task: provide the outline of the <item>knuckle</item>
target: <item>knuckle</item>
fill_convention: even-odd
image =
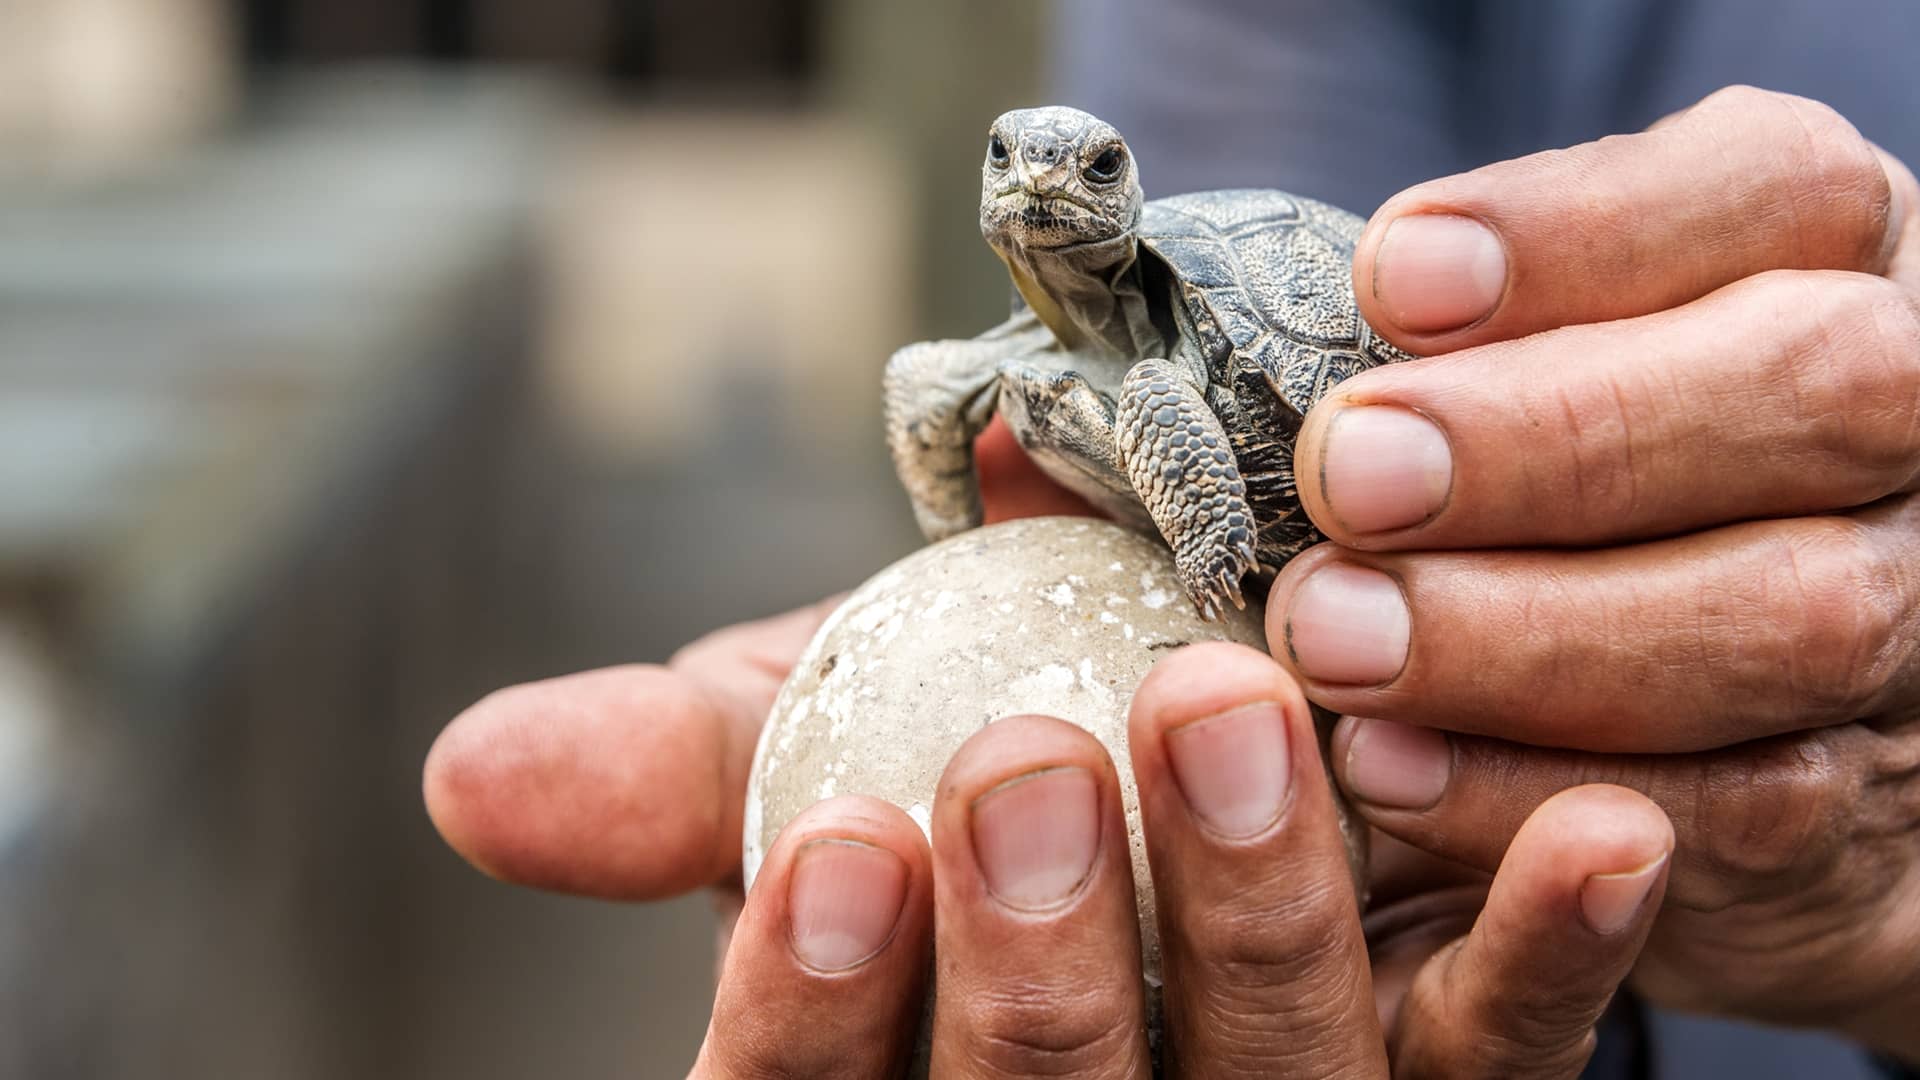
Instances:
[[[1595,1009],[1589,1007],[1574,1009],[1565,1004],[1552,1004],[1521,993],[1480,1019],[1468,1021],[1472,1049],[1466,1056],[1492,1066],[1478,1076],[1510,1076],[1523,1072],[1531,1075],[1576,1076],[1593,1049]]]
[[[1010,1076],[1109,1076],[1123,1073],[1140,1020],[1137,1004],[1109,988],[1088,988],[1065,979],[1008,980],[972,996],[967,1004],[972,1062],[990,1074]]]
[[[1342,887],[1350,872],[1345,864],[1327,861],[1322,870],[1289,862],[1286,876],[1248,884],[1239,894],[1260,899],[1255,905],[1210,908],[1169,927],[1169,955],[1202,1025],[1215,1034],[1212,1041],[1222,1045],[1324,1047],[1339,1044],[1353,1004],[1371,996],[1362,983],[1367,966],[1356,935],[1342,934],[1336,929],[1354,920],[1353,895]]]
[[[1708,115],[1730,116],[1765,127],[1770,135],[1795,140],[1810,162],[1819,165],[1830,160],[1843,161],[1868,151],[1864,140],[1853,126],[1838,111],[1818,100],[1743,84],[1734,84],[1703,98],[1701,112]]]
[[[1644,444],[1660,445],[1657,431],[1663,415],[1671,415],[1654,385],[1633,377],[1626,369],[1599,372],[1597,378],[1585,384],[1556,386],[1553,392],[1566,437],[1559,441],[1563,457],[1546,479],[1556,488],[1551,505],[1581,507],[1580,516],[1590,522],[1634,520],[1642,498],[1642,470],[1651,467],[1659,456],[1639,450]]]
[[[1243,996],[1271,996],[1276,989],[1292,993],[1303,987],[1338,988],[1348,959],[1334,944],[1340,939],[1326,931],[1350,916],[1351,896],[1340,889],[1350,871],[1329,863],[1321,874],[1294,863],[1289,868],[1289,880],[1264,882],[1246,890],[1246,895],[1262,897],[1258,905],[1235,909],[1216,908],[1185,919],[1177,931],[1182,949],[1222,992]]]
[[[1770,107],[1775,99],[1785,95],[1748,84],[1732,84],[1715,91],[1700,101],[1701,111],[1732,111],[1741,112]]]
[[[1825,103],[1809,98],[1737,84],[1719,91],[1702,101],[1701,116],[1785,151],[1784,159],[1794,163],[1786,195],[1802,223],[1817,224],[1821,233],[1805,253],[1813,264],[1876,267],[1883,261],[1886,229],[1892,206],[1892,186],[1872,146],[1844,116]]]
[[[1726,893],[1753,901],[1823,870],[1837,855],[1837,825],[1852,797],[1846,769],[1824,733],[1816,732],[1776,738],[1712,755],[1700,771],[1692,817],[1700,831],[1691,850],[1709,880],[1723,887]]]
[[[731,1035],[716,1039],[717,1031],[710,1030],[707,1041],[702,1047],[690,1078],[702,1080],[804,1080],[834,1076],[845,1065],[847,1048],[828,1040],[793,1038],[794,1032],[773,1030],[769,1026],[747,1023],[733,1023]]]
[[[1583,972],[1577,977],[1528,981],[1527,985],[1500,985],[1484,971],[1476,978],[1468,977],[1469,992],[1459,997],[1464,1003],[1464,1030],[1478,1040],[1503,1047],[1506,1061],[1535,1060],[1581,1046],[1612,993],[1613,984],[1597,984],[1593,972]]]
[[[1829,462],[1840,475],[1858,477],[1859,490],[1848,493],[1863,503],[1906,487],[1920,468],[1920,301],[1890,280],[1862,273],[1830,272],[1811,277],[1782,272],[1796,296],[1780,296],[1784,309],[1808,312],[1801,343],[1780,353],[1778,370],[1796,404],[1795,412],[1815,454]]]
[[[715,665],[725,664],[731,659],[749,651],[755,635],[757,624],[743,623],[727,626],[711,631],[682,646],[671,655],[664,666],[669,670],[681,672],[703,670]]]
[[[1881,263],[1892,202],[1892,187],[1875,151],[1854,126],[1830,106],[1809,99],[1776,94],[1775,108],[1786,115],[1788,135],[1797,145],[1803,170],[1795,174],[1792,195],[1810,211],[1805,217],[1829,227],[1840,225],[1830,234],[1838,243],[1836,265],[1867,267]]]
[[[1772,94],[1774,106],[1787,112],[1796,126],[1800,128],[1817,164],[1825,165],[1823,178],[1858,184],[1878,179],[1884,184],[1883,172],[1865,140],[1848,120],[1832,107],[1820,101],[1788,94]]]
[[[1907,836],[1920,835],[1920,728],[1909,725],[1907,730],[1875,735],[1868,754],[1867,777],[1862,786],[1871,787],[1880,794],[1880,805],[1873,812],[1885,834]]]
[[[1511,986],[1449,985],[1461,975],[1457,963],[1430,964],[1418,976],[1400,1025],[1403,1053],[1394,1075],[1429,1077],[1503,1077],[1517,1075],[1577,1075],[1595,1045],[1594,1023],[1609,994],[1597,997],[1541,979],[1517,991]]]
[[[1775,612],[1775,647],[1787,678],[1788,700],[1801,724],[1808,722],[1846,722],[1878,711],[1899,680],[1908,652],[1905,606],[1898,596],[1897,578],[1869,527],[1842,517],[1798,521],[1773,569],[1780,580],[1766,583],[1783,599]]]

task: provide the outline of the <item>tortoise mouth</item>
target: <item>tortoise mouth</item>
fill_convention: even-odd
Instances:
[[[1040,194],[1024,188],[1014,188],[995,193],[984,210],[982,223],[989,235],[1001,235],[1031,249],[1059,249],[1108,240],[1125,231],[1124,224],[1113,220],[1100,208],[1070,195],[1052,193]]]
[[[1100,212],[1100,208],[1091,202],[1070,192],[1064,191],[1039,192],[1023,186],[1015,186],[1002,189],[994,193],[993,197],[996,202],[1019,198],[1025,203],[1037,206],[1046,206],[1057,203],[1071,205],[1096,215]]]

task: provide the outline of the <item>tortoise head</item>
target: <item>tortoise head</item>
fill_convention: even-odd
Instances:
[[[1084,112],[1064,106],[1011,111],[998,118],[990,129],[984,166],[980,215],[982,232],[990,245],[1004,254],[1017,249],[1047,250],[1112,240],[1131,232],[1138,222],[1144,199],[1133,157],[1119,133],[1110,125]]]

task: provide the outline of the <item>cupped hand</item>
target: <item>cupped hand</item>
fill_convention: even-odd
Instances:
[[[1920,184],[1823,105],[1736,87],[1641,133],[1513,161],[1416,187],[1390,201],[1371,221],[1356,258],[1355,285],[1366,317],[1395,343],[1434,358],[1370,371],[1339,385],[1305,421],[1297,451],[1302,502],[1333,543],[1307,553],[1282,572],[1269,601],[1270,640],[1316,701],[1348,714],[1334,746],[1341,782],[1373,824],[1422,848],[1483,867],[1495,866],[1534,808],[1562,789],[1598,780],[1642,790],[1669,812],[1679,835],[1671,890],[1635,984],[1661,1003],[1841,1029],[1889,1050],[1920,1057],[1920,736],[1920,240]]]
[[[1547,801],[1518,834],[1470,932],[1427,943],[1387,1002],[1388,1034],[1383,1036],[1346,857],[1310,714],[1294,683],[1267,656],[1235,646],[1207,645],[1169,655],[1138,691],[1129,739],[1157,898],[1164,955],[1165,1067],[1170,1076],[1367,1076],[1405,1076],[1575,1077],[1591,1049],[1593,1024],[1635,959],[1662,891],[1673,835],[1663,815],[1644,798],[1619,788],[1585,787]],[[725,963],[711,1027],[694,1076],[891,1076],[906,1062],[935,944],[939,970],[930,1037],[934,1076],[1147,1076],[1150,1062],[1128,839],[1113,762],[1092,735],[1058,720],[1021,716],[993,723],[962,746],[939,783],[928,846],[908,816],[888,804],[851,796],[816,805],[784,829],[756,880]]]
[[[445,840],[468,861],[491,876],[527,886],[607,899],[648,900],[675,896],[709,885],[737,891],[745,787],[760,729],[793,664],[839,599],[831,598],[809,608],[715,632],[681,650],[664,665],[635,665],[577,674],[497,691],[456,718],[439,737],[424,766],[424,793],[429,813]],[[1003,425],[997,423],[980,439],[976,454],[988,522],[1050,514],[1089,514],[1086,504],[1053,484],[1026,458]]]
[[[1375,881],[1392,926],[1368,926],[1380,951],[1372,975],[1311,719],[1295,685],[1268,657],[1235,646],[1201,646],[1170,654],[1136,695],[1130,740],[1160,907],[1169,1049],[1177,1075],[1381,1075],[1390,1049],[1395,1076],[1574,1076],[1591,1048],[1591,1028],[1640,948],[1665,883],[1672,829],[1646,799],[1619,788],[1587,787],[1548,800],[1519,833],[1493,885],[1416,870],[1413,883]],[[1045,1068],[1071,1077],[1140,1068],[1146,1059],[1130,864],[1111,763],[1092,737],[1058,721],[1030,718],[998,722],[966,745],[948,769],[935,803],[931,852],[916,826],[893,806],[853,796],[815,806],[789,825],[766,860],[733,935],[696,1076],[889,1076],[910,1052],[933,939],[942,961],[933,1048],[942,1075],[1007,1075]],[[651,899],[714,884],[737,905],[740,812],[753,741],[774,694],[831,603],[711,635],[660,667],[613,668],[492,694],[449,725],[426,769],[427,806],[448,841],[483,871],[519,884],[616,899]]]

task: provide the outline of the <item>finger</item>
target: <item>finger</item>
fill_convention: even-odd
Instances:
[[[1368,824],[1367,894],[1362,919],[1380,1028],[1384,1031],[1394,1030],[1398,1011],[1418,971],[1439,949],[1466,933],[1484,905],[1491,878],[1487,872],[1424,850]],[[1326,760],[1333,760],[1331,746]]]
[[[1642,315],[1682,304],[1738,279],[1769,269],[1839,269],[1880,273],[1886,269],[1893,210],[1889,176],[1869,144],[1839,115],[1816,101],[1733,86],[1651,131],[1541,153],[1416,186],[1390,199],[1373,217],[1358,246],[1353,274],[1362,315],[1394,343],[1423,356],[1519,337],[1545,329]]]
[[[886,1077],[897,1075],[910,1053],[920,1014],[932,929],[931,859],[919,828],[899,809],[878,800],[849,796],[819,804],[798,815],[782,832],[754,884],[726,955],[708,1033],[691,1076],[700,1080],[756,1080],[763,1077]]]
[[[1026,717],[998,720],[963,744],[941,778],[932,821],[936,871],[936,949],[940,966],[935,1005],[932,1074],[950,1077],[994,1076],[1102,1077],[1148,1075],[1139,944],[1127,830],[1121,813],[1118,779],[1101,744],[1085,731],[1055,719]]]
[[[1185,648],[1164,658],[1140,685],[1131,707],[1129,739],[1154,882],[1166,985],[1169,1062],[1175,1074],[1228,1077],[1385,1075],[1386,1066],[1348,855],[1309,707],[1291,678],[1265,654],[1230,643]]]
[[[650,899],[674,895],[724,879],[738,871],[745,784],[759,729],[793,660],[832,608],[830,603],[726,630],[684,650],[670,667],[635,666],[584,673],[498,691],[458,716],[438,738],[425,763],[423,785],[427,811],[448,844],[482,871],[503,880],[540,888],[612,899]]]
[[[1736,902],[1765,903],[1824,877],[1833,861],[1848,851],[1854,830],[1880,833],[1901,828],[1897,800],[1871,797],[1874,785],[1894,783],[1920,758],[1920,742],[1851,724],[1791,734],[1701,753],[1674,755],[1617,755],[1546,749],[1369,718],[1343,717],[1331,744],[1338,780],[1355,807],[1378,829],[1425,850],[1471,866],[1493,869],[1534,809],[1568,788],[1604,781],[1642,792],[1665,810],[1679,839],[1669,901],[1679,908],[1714,912]]]
[[[975,465],[978,475],[986,524],[1036,516],[1100,516],[1087,502],[1052,481],[1024,451],[1002,418],[996,417],[975,443]]]
[[[1889,277],[1911,290],[1920,292],[1920,182],[1908,166],[1875,145],[1874,150],[1890,181],[1891,197],[1887,260]]]
[[[1484,910],[1468,935],[1427,963],[1416,979],[1393,1034],[1395,1077],[1573,1078],[1579,1075],[1594,1047],[1594,1026],[1637,957],[1658,909],[1675,837],[1662,811],[1640,795],[1617,787],[1591,786],[1564,792],[1541,806],[1521,829],[1494,879]]]
[[[1446,356],[1373,369],[1341,384],[1309,414],[1297,442],[1297,473],[1302,504],[1331,540],[1369,550],[1614,543],[1751,519],[1848,509],[1920,485],[1920,294],[1882,278],[1854,273],[1776,272],[1749,278],[1681,308],[1625,321],[1573,327]]]
[[[1503,737],[1536,745],[1625,752],[1688,752],[1876,715],[1910,699],[1920,666],[1920,580],[1913,571],[1920,512],[1915,496],[1901,496],[1852,515],[1750,523],[1650,544],[1596,551],[1375,554],[1322,545],[1293,560],[1276,579],[1267,610],[1269,640],[1315,702],[1333,711]]]

